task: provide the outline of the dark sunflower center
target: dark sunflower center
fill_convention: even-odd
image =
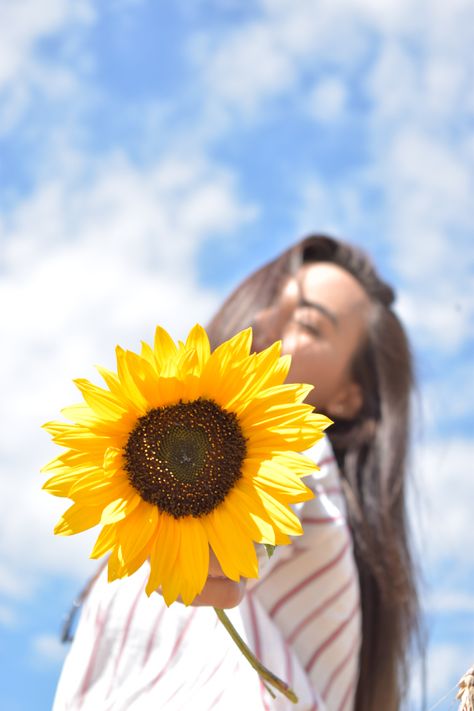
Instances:
[[[177,518],[189,515],[201,516],[209,513],[222,502],[241,475],[242,464],[246,454],[246,442],[235,414],[224,410],[211,400],[198,399],[151,410],[139,419],[125,446],[125,467],[131,484],[144,500]]]

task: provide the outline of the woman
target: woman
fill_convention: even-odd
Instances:
[[[260,350],[281,338],[284,353],[293,355],[288,381],[315,383],[309,402],[335,422],[327,432],[341,475],[342,493],[337,468],[328,445],[314,453],[322,471],[310,484],[319,496],[299,509],[306,533],[291,546],[278,549],[256,585],[226,580],[213,557],[207,584],[190,609],[175,604],[168,612],[141,594],[138,574],[114,587],[99,580],[88,599],[78,631],[78,641],[65,666],[54,709],[105,708],[132,708],[187,708],[192,697],[194,708],[289,708],[281,697],[273,701],[257,684],[244,662],[227,651],[228,641],[214,625],[210,606],[233,607],[234,622],[267,665],[280,676],[290,675],[300,697],[300,709],[396,711],[406,691],[409,644],[418,628],[418,608],[413,566],[407,536],[405,506],[405,477],[412,368],[406,335],[391,308],[394,292],[378,277],[367,257],[353,247],[324,236],[309,236],[249,277],[226,301],[207,329],[214,346],[248,325],[254,325],[254,350]],[[152,676],[138,681],[137,668],[130,662],[138,653],[143,656],[141,670],[155,653]],[[193,640],[211,641],[202,667]],[[138,623],[140,609],[143,619],[153,614],[152,633],[146,636]],[[195,674],[202,680],[200,686],[175,680]],[[161,629],[161,643],[157,642],[156,629]],[[74,674],[80,679],[72,692]],[[78,668],[85,653],[84,668]]]

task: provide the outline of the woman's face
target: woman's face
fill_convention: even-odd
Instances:
[[[282,340],[282,353],[292,355],[292,362],[287,382],[304,382],[316,385],[306,400],[334,418],[350,419],[356,415],[362,403],[362,394],[358,385],[352,381],[350,364],[366,333],[370,301],[364,289],[352,275],[341,267],[328,262],[314,262],[302,266],[295,275],[288,280],[274,305],[258,313],[254,322],[254,350],[261,350],[277,340]]]

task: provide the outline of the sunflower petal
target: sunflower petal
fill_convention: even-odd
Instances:
[[[116,538],[120,548],[120,554],[125,561],[131,561],[149,544],[150,540],[156,532],[158,523],[159,516],[157,507],[146,502],[142,501],[135,509],[116,525]]]
[[[265,543],[273,545],[277,545],[277,537],[275,531],[262,507],[258,498],[249,496],[240,486],[235,486],[227,498],[225,504],[230,514],[237,522],[241,530],[257,543]]]
[[[97,416],[110,420],[119,419],[127,409],[117,399],[113,394],[105,390],[94,385],[85,379],[77,379],[73,381],[81,392],[87,404]]]
[[[299,477],[283,467],[273,460],[261,462],[258,460],[247,460],[244,466],[244,476],[247,476],[255,483],[269,491],[273,496],[277,496],[280,500],[299,501],[297,502],[311,500],[314,496],[313,492],[303,483]]]
[[[157,327],[155,332],[154,343],[154,354],[159,374],[163,377],[167,377],[174,376],[176,371],[175,361],[177,354],[177,347],[173,340],[166,330],[160,327]]]
[[[274,524],[282,532],[293,536],[302,535],[303,531],[300,521],[296,515],[291,511],[289,507],[273,496],[255,482],[252,482],[251,485],[259,498],[268,515]]]
[[[106,506],[110,503],[120,499],[125,499],[135,494],[128,481],[126,475],[104,476],[104,472],[98,472],[80,479],[72,486],[68,495],[72,499],[77,502],[85,505]]]
[[[128,401],[135,409],[137,413],[142,414],[146,411],[147,405],[146,400],[140,391],[136,384],[134,376],[136,374],[131,372],[127,352],[118,346],[117,345],[116,350],[117,369],[119,380],[124,392],[124,395]]]
[[[43,484],[42,488],[53,495],[63,497],[68,497],[72,487],[81,479],[88,474],[93,474],[97,471],[96,467],[92,466],[90,467],[63,467],[60,472],[54,475]]]
[[[160,523],[158,531],[150,551],[150,575],[146,588],[146,592],[149,596],[161,583],[164,595],[166,586],[166,595],[165,600],[168,605],[172,603],[178,595],[172,600],[172,595],[167,582],[172,572],[178,558],[180,543],[180,528],[176,519],[166,514],[160,515]]]
[[[235,581],[239,581],[241,576],[258,577],[258,563],[254,546],[252,541],[242,533],[237,523],[225,506],[221,505],[202,520],[211,546],[226,576]]]
[[[116,539],[115,533],[116,529],[114,525],[107,525],[102,528],[91,553],[89,558],[96,559],[102,557],[106,553],[115,545]]]
[[[142,500],[139,494],[133,494],[129,497],[120,497],[110,502],[103,510],[100,521],[104,525],[115,523],[122,520],[136,508]]]
[[[209,547],[208,538],[202,523],[198,519],[191,517],[185,517],[180,521],[181,539],[181,543],[179,551],[179,560],[180,566],[187,584],[185,591],[181,591],[182,600],[186,605],[190,604],[193,600],[202,590],[206,582],[209,569]]]
[[[84,506],[81,504],[75,503],[68,509],[64,513],[54,529],[54,533],[58,535],[70,535],[84,531],[97,525],[100,521],[102,512],[100,508]]]
[[[186,348],[196,351],[199,370],[199,375],[210,356],[210,346],[209,339],[205,330],[197,323],[190,331],[186,341]]]

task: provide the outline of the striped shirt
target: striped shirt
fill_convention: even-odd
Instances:
[[[361,618],[358,581],[337,466],[326,437],[307,453],[319,463],[320,471],[305,479],[317,497],[294,507],[304,526],[304,535],[295,539],[292,545],[278,547],[270,560],[263,563],[259,580],[249,582],[241,605],[227,612],[233,624],[264,665],[290,684],[300,700],[295,705],[280,694],[273,698],[225,631],[211,607],[188,607],[176,602],[168,609],[159,593],[147,598],[144,591],[149,571],[147,564],[128,579],[108,583],[105,571],[97,579],[84,605],[75,638],[65,662],[52,711],[189,711],[208,711],[213,710],[234,711],[352,711],[358,674],[358,660],[361,638]]]

